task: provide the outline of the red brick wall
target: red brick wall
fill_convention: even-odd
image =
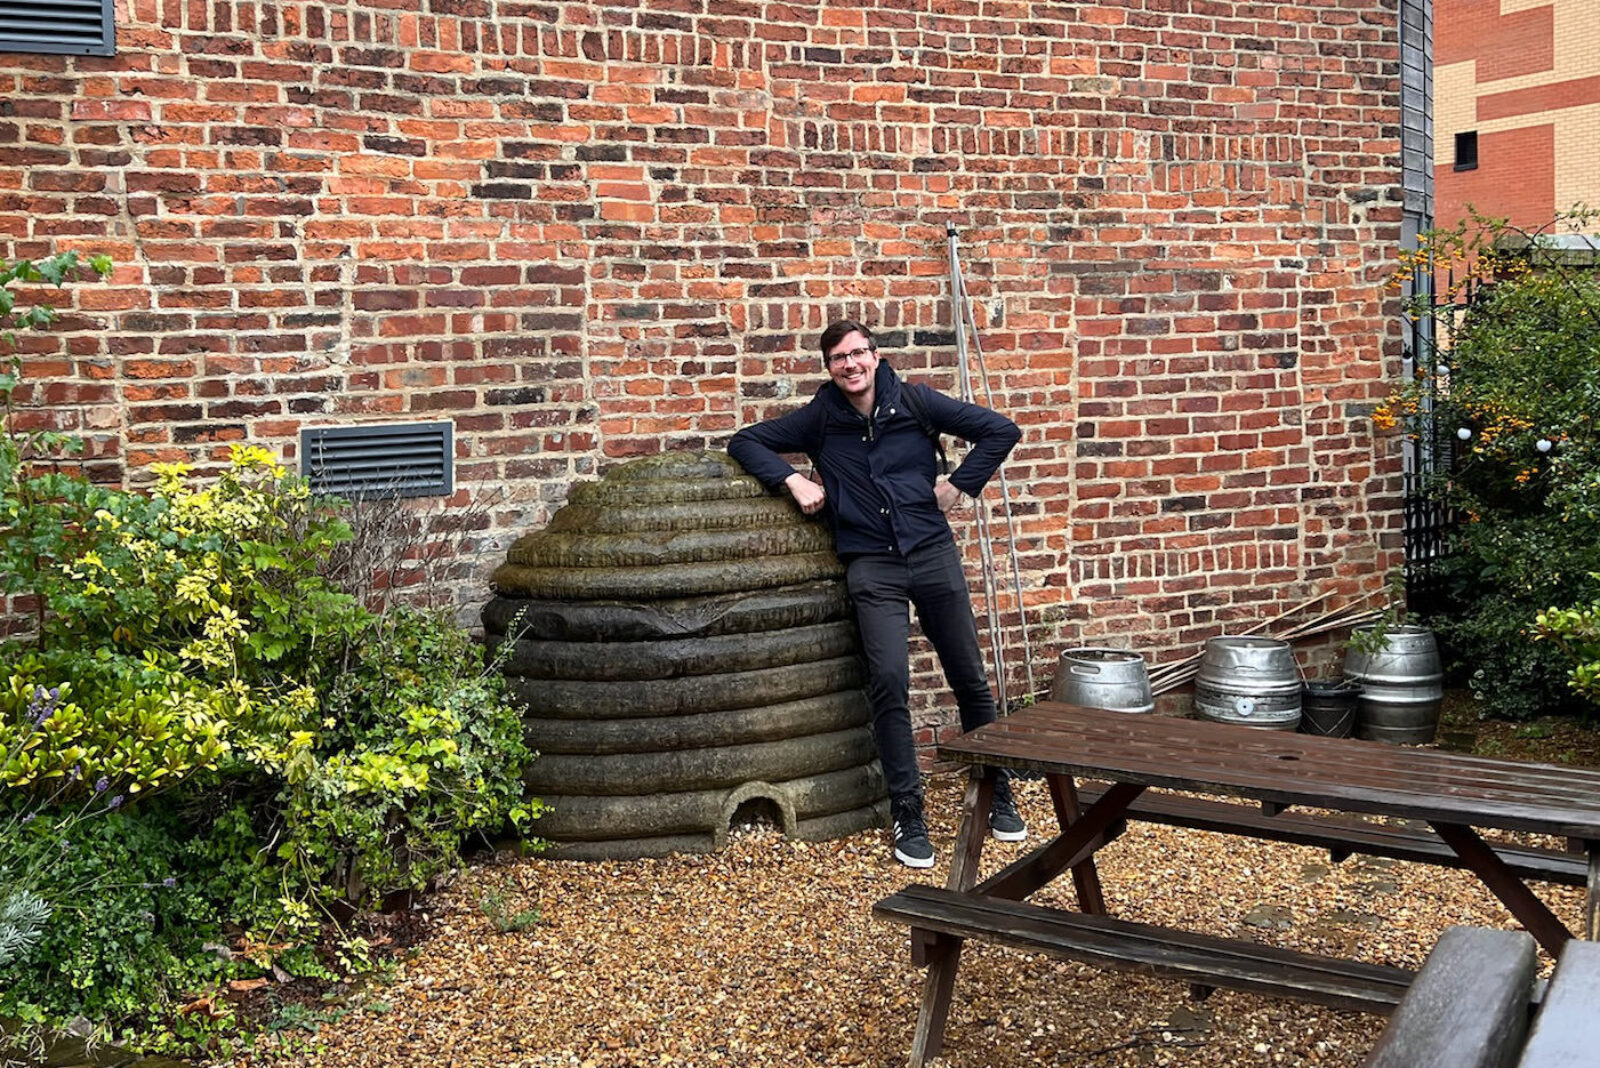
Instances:
[[[1436,218],[1441,226],[1468,218],[1469,207],[1484,215],[1509,218],[1515,224],[1536,228],[1552,219],[1558,207],[1554,201],[1555,127],[1548,123],[1478,135],[1478,167],[1472,170],[1455,171],[1451,160],[1441,160],[1437,165]]]
[[[1434,61],[1442,66],[1475,59],[1477,81],[1484,82],[1551,71],[1555,66],[1554,6],[1548,5],[1502,13],[1501,0],[1440,0],[1435,12]]]
[[[1436,171],[1436,223],[1445,228],[1467,219],[1470,207],[1483,215],[1508,218],[1512,224],[1532,231],[1550,224],[1553,214],[1600,199],[1600,26],[1592,0],[1549,0],[1502,13],[1500,0],[1439,0],[1435,5],[1435,142],[1440,159]],[[1455,171],[1454,144],[1458,134],[1477,133],[1478,168]]]
[[[721,444],[740,422],[784,410],[819,377],[814,338],[831,316],[858,316],[880,329],[897,365],[948,385],[953,363],[944,223],[957,225],[996,403],[1026,429],[1009,471],[1040,686],[1063,646],[1112,641],[1160,654],[1336,587],[1339,600],[1378,586],[1398,547],[1397,446],[1373,438],[1365,415],[1399,349],[1383,279],[1399,235],[1399,71],[1395,0],[1322,0],[1296,5],[1145,0],[1034,4],[923,0],[753,4],[710,0],[488,4],[480,0],[119,2],[119,56],[106,60],[0,54],[0,253],[29,255],[64,246],[109,253],[119,265],[111,283],[83,289],[65,331],[29,341],[28,373],[52,421],[90,436],[99,475],[139,484],[153,459],[217,460],[228,441],[260,440],[292,460],[300,427],[359,420],[450,417],[457,429],[459,505],[495,489],[492,526],[460,594],[474,601],[499,546],[558,507],[572,481],[640,452]],[[932,699],[931,660],[920,657],[924,704]]]

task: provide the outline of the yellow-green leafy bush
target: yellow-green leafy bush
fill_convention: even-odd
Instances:
[[[337,502],[317,498],[261,448],[238,447],[227,469],[205,482],[178,465],[161,467],[148,493],[93,486],[72,469],[70,438],[18,431],[14,419],[19,381],[15,365],[0,381],[0,591],[33,599],[33,632],[0,644],[0,940],[0,1015],[28,1019],[83,1017],[140,1031],[118,1037],[145,1046],[177,1043],[196,1023],[171,1009],[221,979],[268,968],[300,972],[331,968],[312,951],[318,925],[335,902],[369,906],[393,891],[419,889],[457,865],[466,836],[528,828],[540,805],[522,796],[521,773],[530,757],[500,676],[452,619],[403,606],[375,614],[325,576],[331,556],[351,537]],[[243,949],[225,962],[205,945],[231,942]]]

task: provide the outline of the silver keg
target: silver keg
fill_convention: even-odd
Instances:
[[[1385,628],[1383,645],[1374,652],[1365,652],[1355,643],[1347,651],[1344,671],[1346,678],[1359,683],[1363,691],[1357,705],[1356,730],[1358,737],[1398,744],[1424,744],[1434,740],[1443,698],[1441,661],[1433,632],[1424,626],[1399,625]]]
[[[1291,647],[1286,641],[1252,636],[1221,636],[1206,641],[1195,686],[1195,707],[1201,717],[1212,721],[1279,730],[1295,730],[1301,719],[1302,678]]]
[[[1088,647],[1066,650],[1061,654],[1051,690],[1051,699],[1065,703],[1120,712],[1147,714],[1154,712],[1154,701],[1145,661],[1139,654],[1113,648]]]

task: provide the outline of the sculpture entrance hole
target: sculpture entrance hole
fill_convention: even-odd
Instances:
[[[753,797],[739,804],[730,819],[728,829],[731,831],[749,829],[782,829],[782,822],[778,808],[771,798],[763,797]]]

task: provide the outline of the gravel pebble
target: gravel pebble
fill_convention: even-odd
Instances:
[[[940,863],[914,873],[893,862],[882,830],[824,843],[790,842],[770,828],[736,831],[724,853],[626,862],[575,863],[534,858],[478,867],[425,904],[434,927],[390,984],[349,1000],[349,1014],[312,1035],[284,1032],[238,1063],[263,1065],[590,1068],[655,1065],[712,1066],[904,1065],[922,989],[923,972],[911,965],[905,928],[872,919],[872,903],[911,882],[944,883],[964,779],[943,773],[928,781],[928,817]],[[1383,1025],[1380,1017],[1225,991],[1195,1002],[1182,985],[971,942],[964,952],[942,1060],[947,1068],[1022,1068],[1026,1066],[1359,1066]],[[1108,905],[1116,916],[1374,962],[1417,968],[1441,931],[1451,923],[1514,927],[1515,921],[1469,873],[1358,856],[1336,866],[1314,849],[1134,823],[1098,857]],[[1036,833],[1054,828],[1044,782],[1017,782],[1018,803]],[[537,907],[541,921],[523,931],[499,933],[479,902],[497,892],[505,914]],[[1539,884],[1538,890],[1570,927],[1578,924],[1582,891]],[[986,874],[1028,847],[990,842],[985,851]],[[1071,907],[1071,880],[1063,878],[1033,899]]]

